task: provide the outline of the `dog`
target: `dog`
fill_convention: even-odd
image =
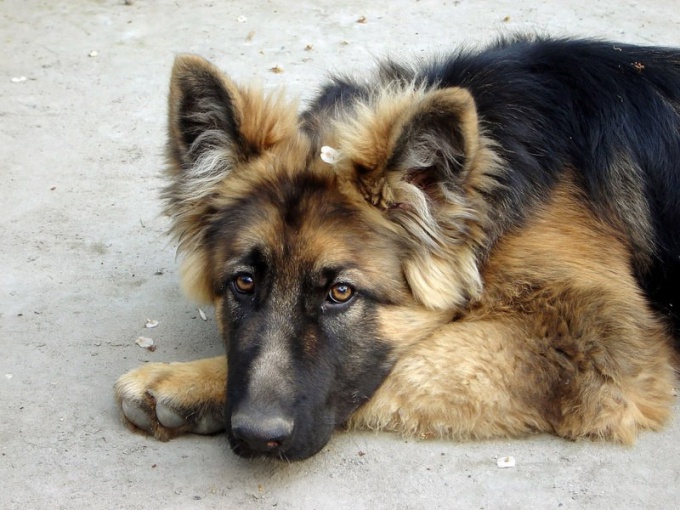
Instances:
[[[680,64],[680,50],[590,40],[516,36],[500,40],[485,48],[442,55],[410,65],[391,60],[382,62],[368,79],[333,76],[302,112],[282,94],[239,85],[198,56],[177,56],[172,73],[169,96],[168,184],[162,194],[182,258],[181,281],[188,296],[213,305],[227,355],[185,363],[149,363],[120,377],[114,391],[126,422],[163,440],[188,432],[207,434],[225,431],[235,454],[293,460],[307,459],[325,446],[338,426],[385,430],[422,438],[476,439],[550,433],[572,440],[593,438],[631,444],[640,430],[661,428],[671,414],[678,357],[675,349],[680,330]]]

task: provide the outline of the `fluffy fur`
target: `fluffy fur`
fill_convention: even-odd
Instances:
[[[127,421],[163,440],[186,431],[209,433],[225,429],[236,454],[302,459],[322,449],[338,425],[365,427],[424,437],[487,438],[549,432],[571,439],[591,436],[630,444],[641,429],[659,429],[670,415],[676,362],[673,343],[680,330],[680,229],[680,50],[592,41],[519,38],[501,41],[478,52],[460,52],[411,65],[385,61],[368,81],[333,77],[302,114],[282,95],[239,86],[206,61],[194,56],[178,57],[172,73],[169,100],[169,183],[163,195],[182,254],[182,286],[191,297],[214,304],[228,356],[180,364],[151,364],[123,375],[116,384],[116,395]],[[329,165],[319,158],[321,146],[335,147],[338,160]]]

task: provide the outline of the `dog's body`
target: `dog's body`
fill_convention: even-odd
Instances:
[[[281,97],[239,87],[198,57],[179,57],[173,71],[170,98],[170,183],[163,194],[183,256],[183,286],[191,296],[214,304],[228,356],[181,364],[151,364],[124,375],[115,387],[127,420],[163,439],[188,431],[207,433],[225,429],[236,453],[263,454],[292,459],[306,458],[321,449],[337,426],[346,424],[430,437],[481,438],[549,431],[568,438],[599,437],[630,444],[639,429],[659,429],[670,414],[674,380],[673,338],[680,330],[680,73],[680,51],[588,41],[521,39],[500,42],[484,51],[458,54],[409,67],[385,62],[370,82],[333,78],[302,115]]]

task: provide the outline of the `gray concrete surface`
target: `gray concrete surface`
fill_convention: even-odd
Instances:
[[[259,80],[266,88],[286,84],[290,93],[308,99],[327,69],[360,70],[370,65],[372,58],[390,52],[416,55],[465,43],[479,43],[511,30],[602,36],[630,42],[680,45],[680,9],[674,0],[474,1],[220,1],[120,0],[76,1],[0,0],[0,504],[0,508],[316,508],[389,509],[432,508],[680,508],[680,425],[677,417],[662,433],[644,433],[633,448],[587,442],[572,443],[546,436],[520,440],[459,444],[439,441],[413,442],[389,434],[339,433],[317,457],[293,465],[243,461],[230,454],[223,437],[184,437],[165,444],[129,432],[121,422],[112,398],[112,385],[118,374],[147,361],[187,360],[221,353],[210,309],[206,322],[178,290],[174,248],[166,236],[158,199],[165,121],[165,93],[174,53],[195,52],[211,59],[239,80]],[[145,333],[158,344],[154,353],[136,346],[134,339]],[[498,469],[497,456],[515,456],[515,468]],[[146,318],[159,320],[158,329],[144,330]]]

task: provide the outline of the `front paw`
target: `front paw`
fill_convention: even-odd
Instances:
[[[116,397],[127,423],[134,429],[140,429],[152,434],[161,441],[166,441],[184,433],[213,434],[224,430],[224,419],[226,376],[226,359],[221,357],[184,363],[151,363],[130,371],[119,378],[114,387]]]

